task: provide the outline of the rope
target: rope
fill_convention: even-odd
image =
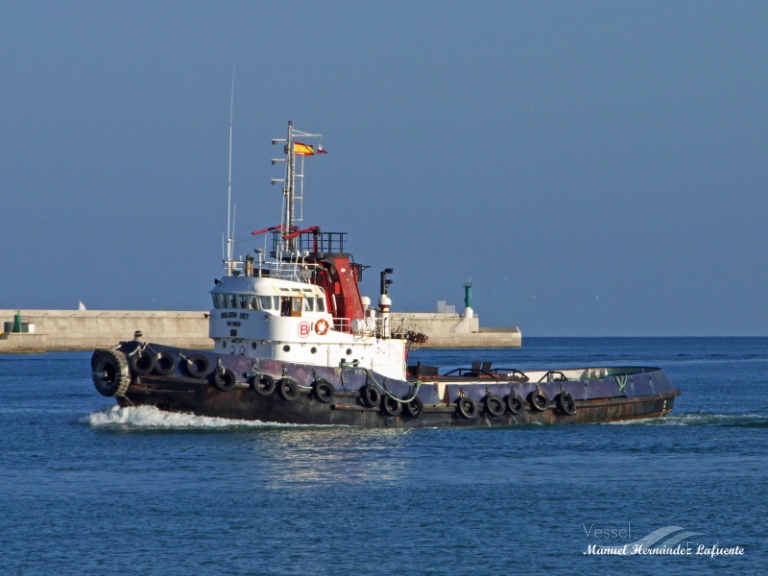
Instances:
[[[418,380],[412,388],[411,396],[406,399],[401,399],[393,394],[384,386],[376,380],[371,370],[363,368],[368,378],[385,394],[390,398],[395,401],[402,404],[407,404],[411,402],[415,399],[422,384],[422,380]]]
[[[145,342],[146,343],[141,343],[131,352],[126,355],[128,358],[132,357],[138,353],[144,352],[147,347],[149,347],[149,344]]]
[[[293,381],[299,389],[306,390],[310,390],[313,388],[310,386],[303,386],[299,384],[297,380],[293,377],[288,375],[284,375],[277,378],[273,376],[269,375],[270,376],[277,382],[282,379],[289,379]],[[251,373],[247,375],[246,380],[250,380],[252,378],[259,379],[261,375],[268,375],[267,373],[257,371],[256,369],[253,369]]]

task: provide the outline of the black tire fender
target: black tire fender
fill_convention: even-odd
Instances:
[[[361,400],[364,405],[368,407],[375,407],[379,406],[381,399],[381,394],[378,389],[371,384],[367,384],[361,388],[360,391]]]
[[[556,404],[558,409],[564,414],[570,416],[574,415],[576,412],[576,405],[574,400],[572,396],[569,392],[565,391],[561,391],[556,398]]]
[[[322,378],[320,378],[313,383],[312,388],[312,392],[317,400],[322,403],[329,403],[333,401],[335,397],[335,390],[329,381]]]
[[[288,401],[293,401],[297,399],[299,395],[299,389],[298,384],[294,378],[290,377],[282,377],[277,383],[277,387],[278,393],[283,400]]]
[[[188,374],[194,378],[204,378],[208,375],[210,367],[210,363],[207,357],[203,355],[197,354],[187,358],[185,366]]]
[[[539,389],[537,389],[532,391],[529,395],[529,401],[531,406],[534,410],[542,412],[548,410],[550,407],[550,402],[549,398],[546,393]]]
[[[167,352],[161,351],[156,354],[154,372],[159,375],[167,375],[174,371],[176,365],[173,356]]]
[[[135,351],[137,352],[130,357],[129,365],[132,372],[140,376],[143,376],[151,374],[155,367],[156,363],[155,355],[149,353],[145,351]]]
[[[459,398],[456,402],[456,409],[458,414],[467,419],[471,419],[478,415],[478,408],[477,404],[473,398],[467,396]]]
[[[505,397],[505,404],[508,411],[513,415],[517,415],[524,410],[524,401],[518,394],[513,391]]]
[[[130,384],[130,374],[126,357],[122,352],[116,350],[96,349],[92,356],[91,362],[93,383],[96,389],[101,395],[109,397],[116,396],[124,396]]]
[[[260,395],[265,396],[270,396],[276,389],[276,384],[274,378],[268,374],[259,374],[250,378],[249,379],[249,384],[254,391]]]
[[[503,415],[506,409],[506,405],[500,397],[494,394],[490,393],[485,396],[483,400],[483,404],[485,412],[492,416],[499,416]]]
[[[233,390],[236,384],[236,376],[230,369],[219,369],[214,373],[213,382],[215,387],[222,392],[227,392]]]
[[[381,401],[381,409],[383,414],[394,417],[400,415],[402,411],[402,403],[388,395],[383,395]]]
[[[413,418],[418,418],[422,414],[423,410],[423,403],[421,399],[415,396],[410,402],[404,404],[403,408],[405,413],[409,416]]]

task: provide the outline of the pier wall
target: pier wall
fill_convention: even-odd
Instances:
[[[132,340],[135,330],[141,330],[144,340],[184,347],[199,349],[214,347],[208,336],[208,326],[207,313],[183,311],[176,312],[156,311],[73,310],[21,310],[23,322],[30,327],[30,333],[3,333],[0,337],[0,352],[24,352],[90,350],[97,347],[114,347],[120,340]],[[12,320],[17,310],[0,310],[0,324]]]
[[[457,313],[392,313],[393,327],[402,325],[412,330],[426,334],[429,339],[423,348],[497,348],[520,347],[522,343],[522,336],[519,328],[481,328],[478,316],[467,318]]]
[[[114,347],[119,341],[132,339],[135,331],[142,331],[142,340],[195,349],[211,349],[214,343],[208,337],[208,313],[201,311],[128,311],[106,310],[21,310],[22,320],[29,332],[20,333],[0,332],[0,353],[18,353],[56,351],[89,350],[99,347]],[[434,313],[397,313],[392,315],[393,326],[401,326],[427,334],[428,340],[424,348],[500,348],[521,346],[521,334],[518,328],[500,329],[480,328],[478,318],[464,318],[458,314]],[[6,322],[12,322],[18,310],[0,310],[0,330]]]

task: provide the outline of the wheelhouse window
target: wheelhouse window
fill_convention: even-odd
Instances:
[[[213,305],[214,308],[232,308],[241,309],[258,310],[263,308],[267,310],[271,308],[272,301],[272,297],[258,297],[253,295],[243,294],[225,294],[217,293],[212,295]]]

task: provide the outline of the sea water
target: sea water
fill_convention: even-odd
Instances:
[[[13,575],[88,574],[196,575],[243,574],[265,575],[506,574],[765,574],[768,548],[768,338],[644,338],[634,339],[528,338],[518,350],[422,350],[411,353],[412,361],[458,368],[479,359],[510,368],[553,368],[606,365],[661,366],[682,392],[670,417],[622,424],[484,429],[367,430],[347,427],[286,426],[164,413],[148,407],[121,409],[95,391],[90,380],[89,352],[0,356],[0,573]]]

